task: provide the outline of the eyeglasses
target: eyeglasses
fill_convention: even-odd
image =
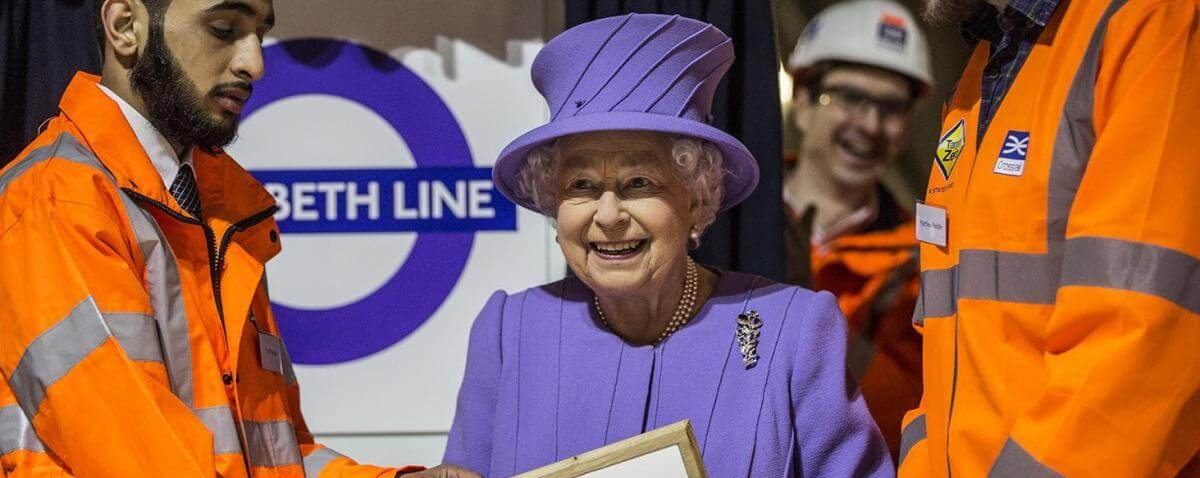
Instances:
[[[860,89],[846,86],[833,86],[824,89],[817,99],[818,104],[822,106],[834,105],[849,113],[864,116],[868,113],[870,108],[875,108],[879,113],[881,120],[894,120],[902,118],[911,110],[912,102],[906,99],[882,98],[874,96],[867,92]]]

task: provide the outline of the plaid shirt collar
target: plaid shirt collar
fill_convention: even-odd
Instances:
[[[1031,23],[1037,26],[1039,30],[1047,24],[1061,0],[1009,0],[1003,13],[999,12],[994,6],[988,4],[962,26],[963,34],[969,44],[974,45],[981,41],[988,41],[993,44],[998,43],[1003,36],[1005,31],[1017,28],[1019,23]]]

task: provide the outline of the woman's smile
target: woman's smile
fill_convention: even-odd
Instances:
[[[592,252],[602,260],[613,261],[621,261],[633,258],[642,252],[646,247],[649,241],[646,239],[638,239],[638,240],[595,242],[589,243]]]

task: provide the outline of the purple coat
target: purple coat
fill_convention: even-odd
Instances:
[[[710,477],[891,477],[895,474],[886,447],[845,364],[846,326],[833,295],[780,284],[749,274],[722,271],[712,296],[693,320],[657,347],[629,345],[605,329],[591,313],[592,292],[577,279],[570,278],[509,296],[500,291],[493,294],[472,327],[466,371],[444,460],[493,477],[508,477],[684,419],[690,419]],[[763,320],[756,367],[746,370],[736,339],[737,315],[755,309]]]

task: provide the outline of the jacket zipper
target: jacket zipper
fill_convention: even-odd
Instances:
[[[210,272],[215,304],[223,328],[225,324],[221,294],[221,267],[224,262],[224,255],[232,238],[233,234],[258,224],[270,217],[277,211],[277,206],[273,205],[263,210],[233,224],[228,228],[219,243],[216,239],[215,232],[206,224],[196,218],[178,213],[167,206],[135,191],[127,188],[121,188],[125,192],[141,202],[152,206],[175,219],[185,223],[201,227],[204,232],[208,249]]]
[[[226,230],[219,244],[215,244],[215,254],[212,259],[213,289],[219,316],[224,324],[223,308],[221,297],[221,278],[220,271],[224,261],[224,256],[234,234],[254,226],[273,216],[278,208],[275,204],[249,217],[235,223]]]
[[[220,270],[224,260],[224,255],[234,233],[248,228],[260,223],[273,215],[278,208],[273,205],[247,218],[232,224],[226,231],[220,243],[216,245],[216,253],[213,260],[212,276],[214,297],[221,322],[224,326],[223,308],[220,289],[221,279]],[[248,444],[248,436],[245,429],[243,420],[238,419],[237,423],[243,448],[242,458],[249,476],[255,475]],[[235,395],[233,405],[240,409],[240,398]],[[209,227],[205,226],[206,230],[210,231],[207,236],[211,240],[214,235]],[[254,324],[256,329],[258,324]]]
[[[224,260],[224,254],[234,233],[244,230],[260,223],[273,215],[278,208],[273,205],[247,218],[232,224],[226,232],[219,243],[215,240],[215,232],[206,224],[196,218],[178,213],[167,206],[135,191],[123,187],[122,190],[141,203],[150,205],[181,222],[201,227],[205,234],[210,260],[210,270],[213,292],[220,321],[224,330],[225,324],[220,290],[221,274],[221,266]],[[253,467],[250,460],[247,437],[242,420],[236,420],[241,444],[243,449],[242,458],[248,474],[253,476]],[[237,407],[238,401],[235,395],[230,405]],[[223,337],[227,349],[229,348],[228,337]]]

